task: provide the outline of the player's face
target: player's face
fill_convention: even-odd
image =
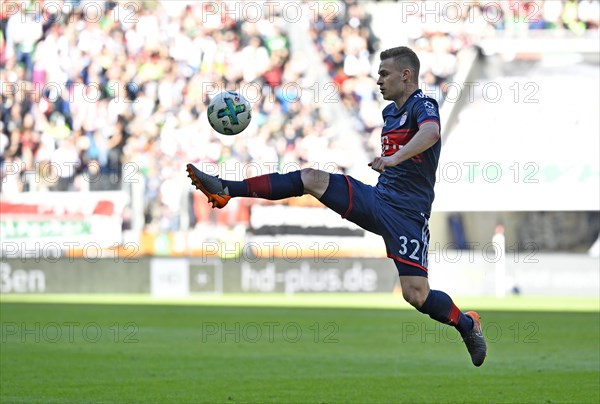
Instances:
[[[395,101],[403,98],[405,90],[406,69],[400,70],[394,62],[392,57],[381,61],[378,73],[379,75],[377,82],[384,100],[388,100]]]

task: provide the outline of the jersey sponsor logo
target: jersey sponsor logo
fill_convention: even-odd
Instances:
[[[412,139],[412,138],[417,131],[416,129],[397,129],[382,134],[381,139],[382,152],[382,156],[387,156],[391,155],[395,153]]]

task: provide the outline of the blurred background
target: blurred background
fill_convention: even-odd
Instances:
[[[0,150],[2,293],[79,292],[121,292],[179,296],[193,293],[239,291],[284,292],[347,291],[392,291],[397,288],[393,264],[386,257],[382,240],[341,219],[308,196],[277,202],[234,198],[224,210],[212,210],[202,194],[192,188],[184,170],[188,162],[229,180],[308,167],[348,174],[374,186],[378,176],[366,164],[380,152],[383,102],[376,84],[380,50],[403,45],[412,47],[421,59],[420,87],[441,105],[443,147],[431,220],[430,275],[433,286],[439,283],[452,293],[481,295],[536,294],[598,295],[600,210],[599,0],[415,1],[102,1],[8,1],[2,3],[0,50],[2,97]],[[205,116],[209,98],[225,88],[239,90],[253,105],[253,121],[241,135],[229,137],[213,132]]]

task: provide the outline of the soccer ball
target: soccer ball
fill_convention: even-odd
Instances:
[[[251,105],[240,93],[233,91],[223,91],[214,97],[209,104],[207,114],[209,123],[214,130],[224,135],[236,135],[243,131],[249,124],[251,120]]]

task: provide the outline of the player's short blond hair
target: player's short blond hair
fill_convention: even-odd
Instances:
[[[413,71],[413,81],[418,82],[419,73],[420,69],[420,61],[418,57],[415,52],[411,49],[405,46],[398,47],[392,48],[382,51],[380,54],[380,60],[382,61],[386,59],[393,58],[394,63],[399,70],[403,69],[408,68]]]

